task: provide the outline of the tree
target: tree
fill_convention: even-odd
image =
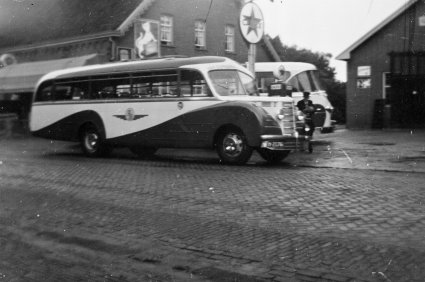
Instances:
[[[329,63],[332,56],[330,53],[313,52],[313,51],[295,46],[288,46],[284,45],[278,36],[270,40],[282,61],[304,62],[313,64],[318,68],[319,76],[328,95],[328,98],[334,107],[335,109],[332,117],[339,123],[345,123],[346,95],[345,93],[346,83],[336,80],[335,75],[335,68],[331,67]]]

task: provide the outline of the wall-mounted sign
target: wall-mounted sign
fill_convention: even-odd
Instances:
[[[160,23],[157,21],[142,19],[135,22],[134,25],[135,44],[136,52],[137,56],[142,59],[152,57],[160,57],[160,40],[159,42]]]
[[[357,76],[362,77],[370,76],[371,74],[371,66],[358,66],[357,71]]]
[[[423,15],[419,17],[418,22],[419,26],[425,26],[425,15]]]
[[[362,79],[357,79],[357,88],[360,89],[367,89],[371,87],[371,79],[369,78],[360,78]]]
[[[240,15],[240,26],[241,32],[243,36],[248,42],[253,44],[257,43],[262,39],[264,32],[264,18],[261,10],[254,2],[249,2],[243,6]]]

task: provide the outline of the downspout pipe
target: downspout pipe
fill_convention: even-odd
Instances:
[[[110,61],[115,61],[116,59],[116,54],[117,52],[115,39],[114,41],[113,37],[109,37],[109,41],[111,44],[111,50],[110,55],[111,53]]]

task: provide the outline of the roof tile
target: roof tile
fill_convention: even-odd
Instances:
[[[18,46],[42,43],[46,41],[55,41],[64,38],[69,38],[111,31],[115,31],[136,8],[144,1],[142,0],[40,0],[34,1],[23,0],[19,1],[0,1],[0,48],[13,48]]]

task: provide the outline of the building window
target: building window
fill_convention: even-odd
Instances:
[[[130,48],[120,48],[119,46],[118,51],[118,60],[121,61],[127,61],[132,59],[132,49]]]
[[[195,22],[195,47],[198,49],[206,49],[206,23],[203,21],[198,20],[198,21]]]
[[[357,81],[357,88],[360,89],[370,89],[371,87],[371,79],[369,78],[358,78]]]
[[[160,19],[161,25],[161,43],[162,45],[171,46],[173,45],[173,17],[166,15],[162,15]]]
[[[371,88],[371,66],[358,66],[357,69],[357,88],[360,89],[367,89]]]
[[[225,51],[227,52],[231,52],[231,53],[235,52],[235,30],[234,26],[228,25],[226,25],[225,30],[225,39],[226,37],[225,46]]]

